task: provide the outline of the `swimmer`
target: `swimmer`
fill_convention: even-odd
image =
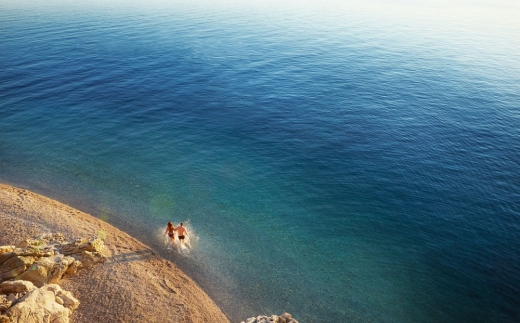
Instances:
[[[169,243],[168,243],[167,247],[169,247],[170,243],[174,243],[175,239],[174,231],[176,230],[172,222],[168,222],[165,232],[163,235],[163,236],[167,234],[167,232],[170,239]]]
[[[185,234],[187,237],[188,233],[187,230],[183,227],[183,223],[181,222],[179,226],[176,228],[174,229],[177,231],[179,240],[180,240],[181,244],[184,244],[185,240]]]

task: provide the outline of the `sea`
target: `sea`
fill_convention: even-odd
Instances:
[[[354,1],[122,0],[0,0],[0,182],[31,190],[96,216],[134,236],[180,267],[206,291],[233,323],[252,316],[290,313],[301,323],[322,322],[479,323],[520,321],[520,3],[506,0],[429,1],[383,0]],[[192,248],[168,251],[163,233],[167,222],[185,223]]]

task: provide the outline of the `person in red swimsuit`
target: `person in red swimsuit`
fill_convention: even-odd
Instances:
[[[168,222],[165,232],[163,235],[163,236],[167,234],[168,234],[169,238],[170,238],[170,242],[168,243],[168,247],[171,242],[173,244],[175,240],[175,237],[174,232],[176,229],[173,224],[172,222]]]

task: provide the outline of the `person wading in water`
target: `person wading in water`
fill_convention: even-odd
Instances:
[[[175,237],[174,232],[176,229],[173,224],[172,222],[168,222],[168,224],[166,228],[165,232],[163,235],[164,237],[167,233],[170,239],[170,240],[167,247],[169,247],[171,242],[171,244],[173,244],[175,240]]]
[[[187,230],[183,227],[183,223],[181,222],[179,226],[176,228],[174,229],[177,231],[179,240],[180,240],[181,244],[184,244],[185,240],[185,234],[187,237],[188,233]]]

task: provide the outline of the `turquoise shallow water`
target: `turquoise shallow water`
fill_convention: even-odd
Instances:
[[[82,5],[58,2],[29,4],[6,2],[0,6],[0,181],[34,190],[96,215],[138,237],[184,269],[208,292],[234,323],[254,315],[290,312],[302,322],[519,322],[520,268],[520,132],[520,43],[514,18],[518,8],[475,7],[453,8],[392,5],[294,7],[269,4],[155,2],[150,5],[116,2]],[[165,252],[161,234],[166,221],[185,222],[193,237],[190,255]]]

